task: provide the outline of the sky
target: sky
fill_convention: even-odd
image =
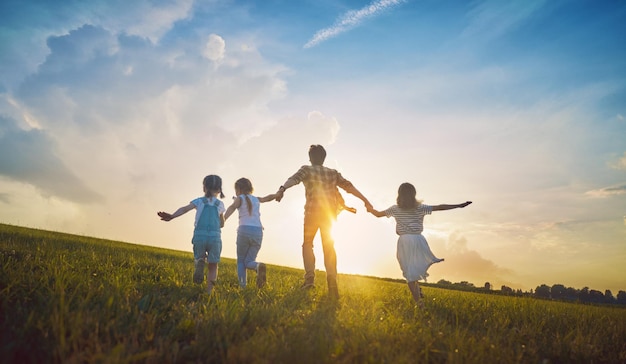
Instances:
[[[202,195],[202,178],[211,173],[223,177],[226,207],[231,204],[236,179],[249,177],[259,197],[276,191],[300,166],[308,164],[308,146],[321,143],[329,153],[324,165],[338,170],[380,210],[394,205],[400,183],[414,183],[420,200],[429,205],[474,202],[464,209],[437,211],[426,217],[424,234],[435,254],[446,261],[430,267],[428,282],[447,281],[529,290],[543,284],[617,292],[626,288],[626,2],[598,1],[302,0],[241,1],[237,0],[108,0],[78,1],[8,0],[0,3],[0,222],[191,252],[193,211],[170,222],[159,221],[156,211],[173,211]],[[346,203],[357,208],[357,213],[341,212],[334,227],[339,272],[402,279],[396,256],[395,221],[367,214],[361,201],[345,193]],[[281,202],[265,202],[261,208],[265,236],[258,261],[302,269],[301,253],[304,188],[301,184],[289,189]],[[236,215],[223,227],[223,257],[235,258]],[[324,270],[319,235],[315,240],[318,268]]]

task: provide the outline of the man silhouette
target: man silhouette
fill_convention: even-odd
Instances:
[[[326,155],[325,149],[320,145],[311,145],[308,152],[311,165],[304,165],[281,186],[277,192],[277,201],[281,200],[286,190],[302,182],[305,187],[306,202],[304,208],[304,226],[302,251],[305,271],[303,288],[314,288],[315,268],[315,258],[313,248],[313,241],[318,229],[321,236],[327,280],[329,296],[333,298],[339,298],[337,283],[337,262],[333,239],[331,235],[332,224],[343,207],[343,199],[338,191],[337,186],[362,200],[367,208],[372,208],[370,202],[346,179],[338,171],[323,166]]]

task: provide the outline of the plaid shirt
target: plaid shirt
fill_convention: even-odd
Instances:
[[[333,169],[318,165],[304,165],[294,175],[288,178],[297,184],[301,182],[304,184],[306,200],[305,207],[305,215],[322,213],[328,216],[335,218],[337,214],[340,202],[338,198],[339,193],[337,187],[341,188],[348,192],[352,192],[353,186],[351,182],[342,177],[340,173]]]

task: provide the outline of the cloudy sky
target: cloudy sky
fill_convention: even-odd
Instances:
[[[399,184],[413,182],[425,204],[475,202],[465,209],[437,212],[426,218],[424,233],[436,255],[447,260],[431,268],[429,282],[441,279],[524,289],[559,283],[576,288],[626,290],[626,4],[622,1],[482,1],[382,0],[250,1],[226,0],[46,1],[30,0],[0,2],[0,222],[137,243],[191,252],[192,212],[166,224],[156,217],[159,209],[171,212],[202,194],[201,180],[208,173],[222,176],[229,205],[235,179],[248,176],[260,196],[273,192],[302,165],[308,163],[307,147],[315,142],[328,148],[327,166],[338,169],[381,210],[393,204]],[[340,272],[402,278],[395,256],[394,220],[368,216],[359,200],[347,194],[346,201],[360,211],[355,215],[343,212],[334,229]],[[265,238],[259,259],[268,263],[301,268],[301,237],[304,190],[301,184],[289,190],[282,202],[262,204]],[[224,257],[235,258],[235,217],[223,228]],[[322,270],[321,244],[315,240]]]

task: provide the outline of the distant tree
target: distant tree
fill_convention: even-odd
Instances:
[[[515,293],[514,292],[512,288],[505,286],[507,285],[502,285],[501,288],[501,292],[508,295],[511,294]]]
[[[585,287],[581,289],[578,294],[578,297],[581,302],[590,302],[589,292],[589,288],[587,287]]]
[[[545,298],[550,298],[550,287],[544,284],[543,284],[540,286],[536,287],[535,291],[535,295],[536,297]]]
[[[588,302],[599,303],[603,303],[605,302],[605,298],[603,293],[599,291],[593,289],[589,291],[589,295]]]
[[[442,285],[449,285],[453,284],[451,282],[444,279],[440,279],[437,283],[437,284]]]
[[[484,288],[489,291],[490,289],[491,291],[491,284],[489,282],[485,282]]]
[[[626,304],[626,291],[620,290],[617,295],[617,303],[620,304]]]
[[[608,303],[615,303],[615,298],[612,293],[611,290],[606,290],[604,295],[605,297],[605,302]]]
[[[467,281],[463,281],[459,282],[459,285],[470,287],[474,287],[474,284],[471,283]]]
[[[556,284],[551,287],[550,294],[551,298],[555,299],[560,300],[565,298],[566,289],[564,285],[560,284]]]
[[[574,301],[578,299],[578,295],[579,291],[574,288],[570,287],[566,288],[565,297],[567,300]]]

